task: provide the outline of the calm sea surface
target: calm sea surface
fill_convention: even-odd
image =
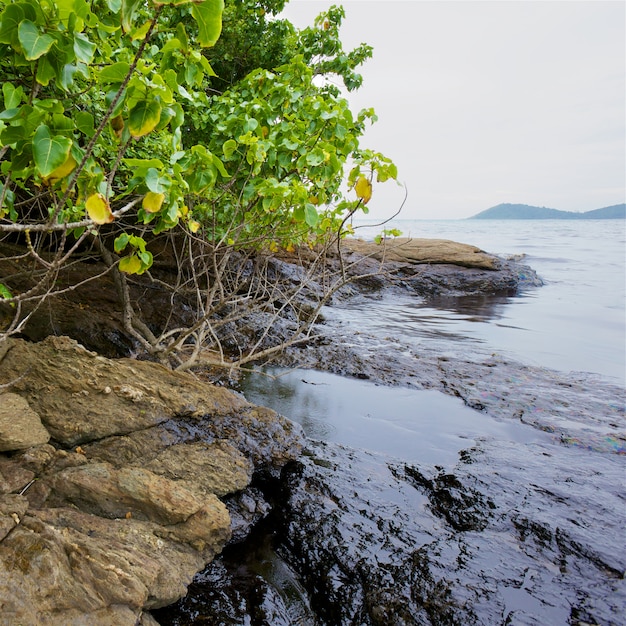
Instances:
[[[405,236],[449,239],[478,246],[485,251],[501,255],[524,255],[523,261],[534,269],[545,282],[545,286],[531,289],[514,298],[465,298],[427,303],[414,297],[358,305],[358,311],[337,312],[339,318],[358,317],[359,329],[413,343],[439,341],[442,350],[458,353],[476,347],[507,355],[526,363],[566,371],[584,371],[604,375],[624,384],[626,380],[626,222],[622,220],[464,220],[421,221],[395,220],[385,226],[399,228]],[[382,229],[360,222],[365,227],[357,229],[357,236],[370,239]]]

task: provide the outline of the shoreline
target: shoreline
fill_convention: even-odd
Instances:
[[[523,588],[543,606],[582,594],[575,611],[582,621],[606,623],[624,595],[626,557],[612,550],[612,530],[621,524],[615,477],[624,466],[624,390],[599,379],[526,366],[497,356],[472,354],[465,359],[445,357],[429,349],[407,350],[398,344],[383,353],[322,322],[315,339],[302,346],[287,348],[275,364],[315,368],[391,386],[437,389],[501,420],[515,420],[561,437],[555,444],[498,447],[485,441],[462,453],[452,471],[395,461],[335,445],[307,442],[298,426],[267,409],[248,404],[240,395],[148,362],[129,359],[109,360],[87,351],[70,339],[50,337],[38,345],[16,340],[0,356],[0,384],[12,385],[2,393],[0,471],[5,481],[0,497],[0,590],[12,601],[2,609],[15,620],[38,625],[53,615],[104,626],[140,623],[155,626],[149,611],[175,602],[206,563],[222,572],[218,553],[226,546],[240,545],[261,519],[283,518],[275,531],[286,564],[295,571],[320,616],[340,615],[346,625],[360,610],[363,623],[388,625],[401,615],[438,620],[490,623],[509,593],[488,576],[481,560],[496,536],[502,553],[517,545],[502,575],[515,579],[524,568],[538,568],[537,585]],[[435,290],[485,289],[507,293],[538,284],[529,267],[488,255],[497,270],[402,259],[385,261],[385,272],[354,283],[336,296],[338,303],[361,293],[397,290],[428,294]],[[318,577],[328,570],[359,571],[349,545],[362,545],[362,563],[370,576],[349,576],[340,587]],[[379,268],[380,258],[352,251],[346,258],[353,272]],[[465,554],[465,573],[441,561],[442,540]],[[569,576],[546,578],[548,562],[560,558],[570,561]],[[386,534],[394,538],[387,565],[381,569],[375,548]],[[407,509],[390,507],[382,495],[390,489],[403,496]],[[379,596],[386,587],[383,570],[396,581],[392,595]],[[464,598],[471,589],[482,589],[469,613]],[[429,505],[409,516],[414,496]],[[377,472],[381,484],[361,482],[370,470]],[[358,601],[364,594],[382,598],[370,606]],[[604,600],[593,590],[604,585],[613,591]],[[409,555],[421,541],[423,557],[416,561]],[[327,510],[330,492],[341,514]],[[7,444],[7,432],[18,425],[13,444]],[[44,602],[33,581],[49,590]],[[402,527],[392,532],[388,520],[399,519]],[[370,493],[371,505],[351,494]],[[442,584],[449,590],[445,601],[437,595]],[[417,583],[413,588],[403,576],[409,571]],[[533,541],[542,546],[540,553],[527,550]],[[268,588],[276,609],[279,598]],[[550,471],[540,459],[551,458]],[[421,614],[430,605],[431,617]]]

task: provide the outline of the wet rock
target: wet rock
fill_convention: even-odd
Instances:
[[[389,240],[382,245],[360,240],[348,240],[344,242],[346,272],[352,277],[365,276],[355,281],[364,291],[387,291],[399,288],[427,298],[478,295],[516,295],[520,290],[543,285],[542,281],[532,269],[514,259],[504,259],[487,253],[475,247],[446,240],[418,239],[401,239]],[[352,297],[357,291],[349,288],[342,292]]]
[[[21,450],[48,442],[50,435],[43,425],[39,417],[22,397],[13,393],[5,393],[0,395],[0,451]]]
[[[502,442],[484,442],[467,451],[451,473],[328,444],[311,444],[311,455],[290,467],[287,475],[279,552],[302,577],[315,611],[325,624],[409,625],[414,624],[568,624],[577,615],[590,623],[618,625],[626,597],[626,553],[615,543],[623,513],[617,485],[623,468],[620,458],[547,444],[516,445]]]

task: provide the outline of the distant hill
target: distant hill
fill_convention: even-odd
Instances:
[[[550,208],[533,206],[521,204],[516,204],[504,203],[485,210],[469,218],[470,219],[626,219],[626,204],[620,204],[593,210],[581,213],[565,211]]]

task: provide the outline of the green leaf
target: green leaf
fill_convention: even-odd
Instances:
[[[322,164],[325,160],[325,155],[323,151],[319,148],[315,148],[312,152],[307,153],[306,157],[306,161],[309,166],[318,166]]]
[[[186,55],[189,51],[188,38],[183,22],[178,22],[176,29],[176,33],[178,41],[179,41],[180,47]]]
[[[225,157],[228,158],[236,151],[237,147],[237,143],[234,139],[230,139],[223,143],[222,149]]]
[[[155,98],[151,100],[141,100],[133,107],[129,114],[128,125],[131,136],[137,138],[144,136],[152,131],[158,124],[160,120],[161,110],[161,105],[158,99]]]
[[[50,81],[56,78],[57,74],[57,69],[50,60],[48,55],[40,58],[37,66],[37,72],[36,79],[39,84],[46,86],[50,83]]]
[[[319,218],[317,211],[314,205],[307,203],[305,207],[305,221],[307,225],[313,228],[317,225]]]
[[[202,47],[211,47],[215,45],[221,33],[222,25],[222,13],[224,9],[224,0],[206,0],[198,4],[193,3],[192,10],[192,15],[196,21],[199,29],[198,39]]]
[[[114,249],[116,253],[120,253],[125,249],[129,242],[130,237],[127,233],[123,233],[117,237],[114,242]]]
[[[100,83],[120,83],[124,81],[130,69],[130,65],[125,62],[118,62],[106,67],[101,70],[98,78]]]
[[[24,53],[25,58],[30,61],[38,59],[49,51],[55,41],[51,35],[41,33],[36,24],[28,20],[24,20],[19,24],[18,31],[18,37]]]
[[[10,82],[5,82],[2,87],[3,94],[4,98],[4,108],[8,110],[9,109],[13,109],[19,107],[24,93],[22,86],[15,88]]]
[[[88,112],[84,111],[78,111],[74,117],[76,125],[77,130],[82,133],[88,137],[92,137],[95,131],[94,124],[94,118],[92,114]]]
[[[37,129],[33,138],[33,155],[37,171],[44,178],[48,176],[56,169],[65,163],[69,155],[72,144],[72,142],[69,138],[61,136],[51,136],[50,130],[46,125],[42,124]]]
[[[121,4],[122,0],[106,0],[106,2],[109,8],[113,13],[117,13],[119,12],[121,8]]]
[[[145,179],[145,183],[148,188],[151,192],[159,194],[167,191],[171,184],[169,179],[160,175],[158,171],[154,168],[150,168],[146,173]]]
[[[122,0],[121,5],[121,9],[122,27],[125,33],[129,33],[132,29],[133,25],[132,22],[134,18],[135,14],[137,10],[142,4],[142,0]]]
[[[74,39],[73,50],[78,60],[89,65],[92,62],[94,54],[96,50],[96,45],[89,40],[83,33],[74,33]]]
[[[123,163],[134,169],[147,168],[152,168],[161,169],[165,166],[162,161],[158,159],[148,159],[128,158],[123,159]]]
[[[9,4],[2,14],[0,26],[0,43],[3,43],[11,45],[15,48],[19,48],[18,31],[18,27],[21,21],[24,20],[25,16],[23,9],[18,4]]]
[[[9,289],[4,285],[5,284],[0,283],[0,298],[9,300],[13,298],[13,296]],[[13,306],[15,306],[13,302]]]
[[[0,112],[0,120],[13,120],[18,118],[22,112],[22,108],[11,108]]]

